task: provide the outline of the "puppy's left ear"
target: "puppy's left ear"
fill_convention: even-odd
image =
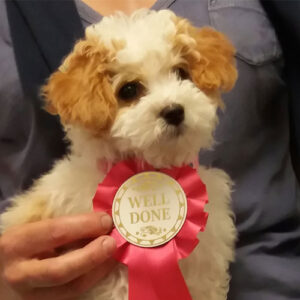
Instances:
[[[183,57],[188,64],[190,74],[194,83],[204,92],[217,101],[220,106],[223,106],[219,96],[223,92],[227,92],[233,88],[237,78],[237,71],[234,58],[235,50],[233,46],[226,36],[210,27],[197,28],[193,26],[185,19],[177,18],[176,23],[177,32],[175,44]]]

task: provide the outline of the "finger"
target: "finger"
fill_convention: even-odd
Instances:
[[[88,290],[95,285],[102,279],[106,276],[107,276],[110,271],[116,266],[117,262],[113,259],[109,259],[105,264],[95,268],[88,273],[78,278],[70,283],[70,285],[77,289],[77,290],[84,291]]]
[[[98,212],[81,215],[61,217],[59,218],[46,220],[24,225],[7,232],[1,239],[1,249],[5,256],[9,257],[13,256],[26,257],[31,257],[37,255],[42,252],[49,250],[80,239],[94,238],[107,233],[112,229],[112,220],[110,216],[102,212]]]
[[[41,260],[31,260],[20,262],[18,263],[13,271],[18,279],[14,283],[19,283],[27,288],[28,286],[33,287],[50,287],[64,284],[73,280],[87,273],[97,266],[101,265],[105,261],[113,254],[116,248],[116,242],[112,237],[106,236],[101,236],[84,247],[67,253],[58,257]]]
[[[55,299],[58,300],[73,299],[79,296],[94,286],[112,270],[116,264],[116,260],[110,259],[104,263],[100,266],[95,268],[87,274],[73,281],[61,286],[56,287],[40,288],[35,289],[27,293],[29,294],[31,299],[36,299],[51,300]]]

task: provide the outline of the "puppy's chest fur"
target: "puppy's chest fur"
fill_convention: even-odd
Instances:
[[[223,171],[216,169],[207,169],[199,166],[199,175],[206,185],[210,202],[204,209],[210,213],[205,232],[199,233],[199,244],[189,257],[179,262],[183,274],[194,300],[205,300],[226,299],[229,279],[228,268],[229,262],[233,260],[233,254],[234,242],[236,234],[232,219],[232,213],[230,209],[230,179]],[[14,204],[12,208],[3,215],[2,220],[4,228],[45,218],[88,212],[92,210],[92,200],[98,184],[106,176],[93,164],[81,158],[71,157],[57,163],[52,171],[40,179],[31,191],[13,199]],[[123,300],[128,299],[127,276],[126,267],[120,264],[114,270],[105,280],[80,298],[86,300]]]

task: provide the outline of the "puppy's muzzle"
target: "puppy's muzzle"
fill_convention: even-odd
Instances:
[[[160,117],[161,117],[165,120],[167,124],[175,126],[178,126],[183,122],[184,118],[184,109],[182,105],[178,104],[171,104],[164,108],[160,113]]]

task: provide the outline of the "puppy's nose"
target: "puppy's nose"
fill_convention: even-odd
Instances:
[[[182,105],[178,104],[171,104],[163,109],[160,113],[160,115],[168,124],[176,126],[180,125],[184,119],[184,109]]]

